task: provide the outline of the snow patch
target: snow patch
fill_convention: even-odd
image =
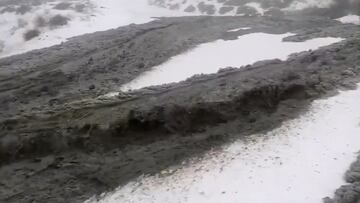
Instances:
[[[248,3],[244,5],[255,9],[260,15],[264,15],[264,14],[266,10],[262,8],[260,3],[254,2],[250,2],[252,3]]]
[[[360,16],[356,15],[349,15],[342,17],[335,20],[342,22],[341,23],[347,24],[351,24],[360,25]]]
[[[232,6],[234,10],[225,13],[225,14],[219,14],[220,8],[224,6],[224,3],[222,3],[217,0],[206,0],[208,1],[200,0],[185,0],[187,1],[181,0],[149,0],[149,4],[153,5],[174,10],[184,11],[192,13],[194,15],[206,15],[206,11],[200,11],[199,6],[202,3],[207,6],[213,6],[213,7],[215,11],[213,15],[235,15],[236,13],[236,7]],[[194,8],[194,10],[188,11],[186,10],[190,7]]]
[[[226,31],[229,32],[237,32],[243,30],[249,30],[253,28],[249,27],[240,27],[242,28],[233,29]]]
[[[182,81],[196,74],[205,74],[216,73],[219,69],[229,67],[239,67],[257,62],[261,60],[276,59],[286,60],[290,54],[317,48],[341,41],[341,38],[319,38],[313,39],[303,42],[282,42],[283,38],[293,35],[289,33],[279,35],[262,33],[253,33],[238,37],[238,40],[219,40],[209,43],[202,44],[190,51],[172,58],[168,61],[158,66],[154,67],[149,71],[144,73],[129,83],[121,87],[121,91],[125,91],[142,88],[148,86],[158,85]]]
[[[85,13],[77,13],[71,10],[60,10],[52,9],[55,3],[53,2],[43,4],[29,12],[23,15],[18,15],[15,13],[7,13],[1,14],[0,23],[0,36],[7,40],[3,40],[3,53],[0,44],[0,58],[12,55],[23,53],[34,49],[38,49],[58,44],[64,42],[69,38],[83,34],[106,30],[115,28],[133,23],[138,24],[153,21],[153,17],[178,16],[190,15],[183,12],[170,10],[149,5],[147,0],[91,0],[90,2],[93,6],[89,12]],[[71,19],[68,24],[54,29],[41,29],[41,34],[37,37],[29,41],[23,40],[23,34],[26,30],[34,28],[33,23],[37,17],[47,15],[53,16],[57,14],[61,14]],[[30,26],[22,27],[18,25],[25,24]],[[87,0],[83,2],[88,2]]]
[[[305,9],[310,8],[327,8],[332,4],[335,2],[332,0],[320,0],[322,1],[316,0],[299,0],[297,1],[293,1],[288,8],[283,9],[283,10],[292,11],[296,11]]]
[[[177,202],[190,203],[207,202],[211,203],[222,202],[242,202],[261,203],[265,202],[318,203],[326,196],[331,196],[340,185],[344,184],[343,175],[351,163],[356,159],[357,153],[360,148],[360,107],[357,103],[360,99],[360,89],[352,91],[342,92],[337,96],[324,100],[315,101],[308,112],[296,119],[285,122],[282,126],[265,134],[257,134],[252,136],[247,140],[240,140],[216,150],[210,151],[204,158],[192,160],[190,165],[184,165],[179,169],[175,171],[171,168],[163,171],[158,175],[142,178],[117,189],[114,193],[104,194],[100,200],[91,199],[85,203],[115,203],[119,202],[134,203],[163,202]]]

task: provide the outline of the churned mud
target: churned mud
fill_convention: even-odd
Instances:
[[[144,174],[155,174],[170,166],[175,166],[194,156],[200,156],[210,149],[251,134],[270,130],[278,126],[284,121],[298,116],[315,99],[336,94],[337,89],[353,89],[360,80],[360,27],[312,16],[301,18],[288,16],[279,18],[267,17],[198,17],[164,18],[142,25],[133,25],[74,38],[60,45],[6,58],[0,60],[0,202],[81,202],[96,194],[109,191]],[[247,66],[226,68],[215,74],[195,76],[183,82],[120,93],[115,97],[103,97],[106,93],[119,90],[120,86],[130,81],[142,73],[174,56],[201,44],[219,39],[231,40],[253,32],[280,34],[289,32],[297,34],[284,39],[290,41],[302,41],[318,37],[342,37],[344,41],[316,50],[293,54],[287,61],[273,60],[263,61]],[[347,176],[348,181],[355,184],[340,189],[334,202],[346,202],[342,196],[348,191],[356,191],[356,163]],[[252,30],[226,31],[240,27],[251,27]],[[351,194],[357,199],[356,192]]]

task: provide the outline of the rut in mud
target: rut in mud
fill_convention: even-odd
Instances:
[[[5,198],[8,202],[20,201],[29,198],[26,193],[50,186],[56,180],[61,177],[60,184],[67,188],[75,184],[79,189],[79,195],[70,195],[71,189],[61,192],[57,190],[45,192],[53,202],[65,200],[84,200],[93,194],[110,190],[136,177],[142,173],[150,174],[177,163],[189,156],[200,154],[217,145],[228,141],[234,136],[233,132],[244,135],[271,129],[305,109],[311,100],[332,93],[338,88],[354,88],[360,72],[360,63],[358,53],[360,47],[359,38],[354,38],[316,51],[302,52],[284,62],[277,60],[267,61],[239,69],[227,69],[215,74],[192,78],[182,83],[145,89],[110,99],[86,100],[62,107],[58,107],[56,111],[17,117],[3,122],[2,130],[6,135],[1,137],[2,149],[2,163],[9,163],[2,170],[1,174],[8,176],[13,167],[29,164],[27,160],[34,160],[34,172],[25,172],[23,168],[14,173],[23,173],[7,183],[11,185],[20,180],[24,174],[28,181],[32,181],[35,186],[19,194],[12,190],[22,190],[21,184],[12,189],[4,189],[10,195]],[[38,192],[29,197],[40,201],[45,201],[43,194]],[[106,178],[104,174],[113,174],[113,179]],[[85,163],[88,168],[78,168]],[[38,174],[42,174],[43,179],[36,178]],[[74,180],[73,175],[82,178]],[[139,169],[133,172],[133,168]]]
[[[358,27],[318,18],[298,19],[247,18],[229,17],[187,17],[163,19],[142,25],[134,25],[100,33],[75,38],[61,45],[0,60],[1,87],[0,94],[1,109],[0,162],[0,201],[13,202],[33,201],[40,202],[80,202],[92,196],[112,189],[144,174],[155,174],[170,166],[178,164],[190,157],[202,154],[212,148],[243,136],[275,128],[284,121],[296,117],[312,100],[335,93],[338,88],[352,89],[359,80],[360,68],[360,43]],[[132,92],[123,93],[113,98],[98,97],[119,87],[155,65],[164,62],[169,58],[202,43],[220,39],[230,40],[250,32],[284,33],[291,31],[298,34],[284,40],[297,41],[326,36],[347,38],[346,41],[316,50],[293,55],[286,61],[274,60],[259,62],[251,66],[224,69],[215,74],[196,76],[180,83],[147,88]],[[252,31],[247,30],[231,33],[226,31],[240,27],[253,27]],[[120,53],[124,50],[128,50],[123,57],[113,53]],[[177,39],[179,31],[184,38]]]

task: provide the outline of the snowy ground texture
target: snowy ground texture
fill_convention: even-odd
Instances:
[[[360,16],[356,15],[349,15],[336,19],[339,21],[346,24],[351,24],[360,25]]]
[[[199,14],[218,15],[263,15],[268,12],[274,11],[275,8],[279,12],[280,10],[285,11],[306,9],[312,7],[318,7],[322,8],[327,7],[332,3],[332,0],[324,0],[320,2],[312,0],[294,1],[281,1],[255,0],[251,1],[233,0],[225,0],[221,1],[215,0],[206,0],[208,1],[200,0],[150,0],[151,4],[167,8],[174,10],[182,10],[188,12]]]
[[[142,88],[144,87],[182,81],[196,74],[206,74],[215,73],[222,68],[231,67],[238,67],[252,64],[258,61],[264,60],[277,59],[286,60],[289,55],[295,53],[317,48],[341,41],[341,38],[317,38],[302,42],[284,42],[283,39],[294,34],[289,33],[277,35],[262,33],[254,33],[241,36],[236,40],[227,40],[229,41],[219,40],[213,42],[199,45],[198,47],[186,53],[174,57],[167,62],[157,67],[150,71],[144,73],[136,79],[120,88],[123,91]],[[250,28],[238,28],[241,30]],[[220,53],[227,53],[225,54],[218,54]],[[252,45],[257,44],[257,46]]]
[[[103,195],[101,200],[89,200],[88,202],[214,202],[242,202],[261,203],[266,202],[313,203],[320,202],[323,197],[332,195],[339,185],[344,184],[343,175],[356,156],[356,152],[360,149],[360,108],[357,104],[360,97],[360,89],[341,93],[335,97],[314,102],[309,111],[297,119],[286,122],[280,127],[268,133],[253,135],[246,140],[239,140],[231,144],[212,151],[201,158],[194,158],[190,165],[184,165],[178,170],[168,169],[155,176],[142,178],[119,188],[113,193]],[[334,4],[333,0],[315,1],[306,0],[298,1],[275,1],[274,5],[266,5],[266,0],[258,0],[251,2],[210,0],[206,1],[192,0],[169,1],[165,0],[81,0],[60,1],[46,0],[41,3],[34,1],[16,4],[0,2],[0,57],[7,56],[57,44],[76,35],[114,28],[132,23],[143,23],[148,22],[159,16],[206,15],[244,15],[248,16],[269,15],[282,15],[287,12],[315,8],[326,8]],[[250,64],[260,60],[277,58],[286,59],[290,53],[313,49],[342,40],[337,38],[319,38],[300,43],[281,42],[283,38],[292,34],[276,35],[253,33],[231,41],[221,40],[202,45],[187,53],[175,57],[123,87],[124,90],[183,80],[195,74],[216,72],[220,68]],[[359,16],[350,13],[344,17],[334,18],[343,23],[360,24]],[[266,47],[252,46],[266,40]],[[216,56],[225,51],[229,53],[224,58]],[[228,32],[235,32],[252,28],[239,28]]]
[[[338,96],[314,102],[308,112],[297,119],[286,122],[279,128],[265,134],[256,134],[245,140],[239,140],[219,150],[213,150],[201,159],[195,159],[188,165],[183,165],[181,169],[175,171],[170,168],[153,177],[145,177],[121,187],[114,192],[103,196],[102,200],[89,200],[88,203],[93,202],[112,203],[121,202],[125,203],[156,202],[243,202],[260,203],[267,202],[290,203],[320,203],[323,197],[332,195],[339,185],[344,184],[343,175],[350,165],[355,159],[360,148],[360,106],[357,105],[360,98],[360,89],[352,91],[341,92]]]
[[[0,57],[3,57],[26,52],[32,50],[52,46],[60,43],[71,37],[115,28],[133,23],[145,23],[153,20],[152,17],[161,16],[177,16],[184,15],[183,13],[148,5],[147,0],[74,0],[69,1],[65,0],[50,1],[40,4],[34,4],[30,2],[21,3],[18,5],[12,5],[0,6]],[[17,11],[22,8],[24,10]]]
[[[134,23],[144,23],[153,20],[153,17],[161,17],[193,15],[229,15],[252,16],[263,15],[280,16],[287,12],[292,12],[316,8],[327,8],[340,0],[324,0],[320,2],[312,0],[291,0],[287,1],[277,0],[272,1],[262,0],[254,0],[250,2],[239,0],[225,0],[221,1],[215,0],[132,0],[53,0],[31,0],[27,1],[21,0],[2,0],[0,4],[0,57],[4,57],[54,45],[66,41],[66,39],[83,34],[106,30]],[[348,9],[355,7],[350,2],[356,2],[356,0],[342,0],[341,6],[349,13]]]
[[[173,10],[177,10],[202,15],[202,14],[209,15],[246,15],[248,16],[265,15],[277,16],[282,15],[288,12],[297,11],[328,8],[333,7],[337,7],[337,11],[341,7],[351,12],[353,6],[359,6],[357,0],[284,0],[253,0],[249,1],[241,0],[148,0],[153,5],[155,5]]]

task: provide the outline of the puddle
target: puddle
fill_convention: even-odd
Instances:
[[[296,119],[285,122],[282,126],[265,134],[253,135],[253,142],[238,141],[215,151],[211,151],[201,161],[197,161],[174,172],[170,169],[163,172],[159,175],[143,178],[117,189],[114,193],[110,193],[98,201],[90,200],[88,202],[112,203],[123,202],[131,203],[170,202],[195,203],[202,202],[244,202],[259,203],[268,202],[291,203],[320,203],[325,196],[332,196],[335,190],[344,183],[343,178],[344,173],[355,159],[360,148],[360,107],[358,103],[360,96],[360,89],[352,91],[342,92],[337,96],[324,100],[315,101],[308,112]]]
[[[261,60],[276,59],[286,60],[289,55],[293,53],[314,49],[334,43],[343,40],[340,38],[319,38],[313,39],[303,42],[283,42],[282,39],[294,34],[288,33],[279,35],[262,33],[254,33],[241,36],[236,40],[219,40],[209,43],[202,44],[190,51],[172,58],[168,61],[156,67],[149,71],[144,73],[129,83],[119,88],[123,91],[142,88],[144,87],[182,81],[196,74],[203,74],[216,73],[219,69],[229,67],[239,67],[257,62]]]

